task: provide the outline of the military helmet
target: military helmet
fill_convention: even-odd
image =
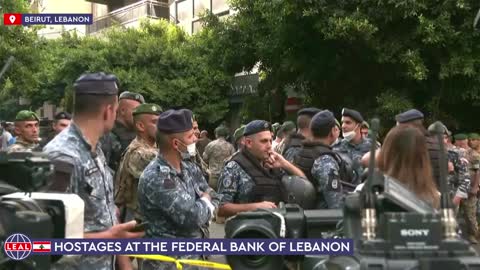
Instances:
[[[287,193],[288,199],[288,203],[292,203],[297,204],[304,209],[311,209],[315,208],[316,204],[316,192],[315,188],[311,182],[304,178],[297,176],[288,176],[290,175],[282,177],[282,183]]]

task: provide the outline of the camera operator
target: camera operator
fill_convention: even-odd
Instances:
[[[134,233],[128,232],[135,227],[136,221],[122,224],[118,224],[114,202],[112,173],[108,167],[103,153],[99,144],[99,138],[111,130],[114,124],[118,105],[118,94],[117,79],[114,75],[108,75],[104,73],[88,73],[77,79],[74,85],[75,92],[73,121],[68,128],[57,136],[43,148],[56,168],[54,189],[74,193],[80,196],[85,202],[84,226],[84,238],[137,238],[142,237],[143,233]],[[114,257],[110,255],[102,255],[100,256],[87,256],[65,257],[53,266],[58,269],[114,269],[115,263]],[[117,261],[121,269],[131,269],[130,259],[120,256]]]
[[[280,169],[297,176],[305,177],[304,173],[277,153],[272,150],[272,139],[271,126],[267,121],[261,120],[254,120],[246,125],[244,133],[245,138],[244,143],[244,147],[238,152],[227,162],[222,171],[219,180],[218,192],[221,196],[222,200],[218,215],[227,217],[232,216],[240,212],[254,210],[258,208],[276,208],[276,203],[282,201],[286,201],[286,193],[282,185],[281,180],[283,173]]]

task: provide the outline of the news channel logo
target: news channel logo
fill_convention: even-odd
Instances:
[[[14,260],[22,260],[27,258],[31,254],[32,250],[32,243],[29,237],[23,234],[17,233],[9,236],[4,243],[4,251],[6,255],[10,258]]]

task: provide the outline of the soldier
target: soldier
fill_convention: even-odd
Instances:
[[[440,150],[440,145],[435,137],[430,135],[424,126],[424,117],[423,113],[415,109],[411,109],[406,111],[395,116],[395,119],[398,125],[406,125],[414,127],[420,130],[426,136],[427,148],[428,149],[432,172],[437,188],[439,190],[440,172],[439,160]]]
[[[480,237],[478,225],[477,220],[477,205],[478,199],[477,195],[479,190],[480,178],[479,172],[480,162],[480,135],[475,133],[471,133],[469,137],[469,142],[471,147],[467,151],[467,158],[469,162],[470,167],[471,183],[469,192],[468,199],[462,201],[461,206],[463,213],[466,225],[468,236],[466,236],[469,241],[474,244],[477,244]]]
[[[216,194],[208,185],[200,170],[188,157],[197,140],[193,130],[193,116],[191,111],[186,109],[169,110],[161,114],[157,123],[157,144],[160,150],[158,155],[145,169],[139,180],[138,191],[139,206],[145,221],[149,223],[146,232],[147,238],[208,238],[207,230],[209,221],[213,216],[217,202],[215,198]],[[156,261],[143,261],[143,270],[154,269],[176,269],[175,264]],[[193,255],[191,256],[183,256],[184,259],[199,259],[201,256]],[[194,267],[184,267],[184,269],[198,269]]]
[[[52,131],[48,136],[46,140],[42,140],[41,145],[43,148],[49,142],[57,135],[67,127],[68,127],[71,121],[71,115],[67,112],[60,112],[55,115],[53,124],[52,125]]]
[[[209,171],[210,172],[209,179],[209,184],[213,189],[217,190],[217,181],[224,163],[235,151],[234,147],[230,143],[226,141],[226,137],[228,136],[229,132],[227,128],[223,126],[220,126],[215,129],[215,135],[217,139],[213,141],[207,145],[203,154],[203,158],[208,165]]]
[[[108,167],[103,153],[98,142],[101,136],[110,131],[114,124],[118,102],[117,95],[118,91],[116,76],[103,73],[86,73],[77,79],[74,85],[75,94],[74,101],[74,116],[71,125],[44,147],[44,151],[52,161],[55,166],[55,184],[54,189],[58,191],[65,191],[77,194],[82,198],[85,204],[84,223],[84,238],[137,238],[142,237],[143,233],[129,233],[136,225],[135,221],[119,224],[116,217],[116,207],[114,203],[112,174]],[[52,269],[79,269],[90,270],[94,269],[109,270],[114,269],[115,263],[114,257],[110,255],[101,255],[95,256],[84,255],[72,257],[64,257],[54,265]],[[129,257],[117,256],[117,262],[121,269],[130,269],[131,265]]]
[[[240,128],[236,129],[233,136],[235,148],[237,151],[241,149],[243,147],[244,143],[244,135],[245,125],[242,125]]]
[[[360,183],[363,172],[363,167],[361,161],[362,157],[371,149],[371,141],[362,137],[360,130],[361,124],[364,120],[362,116],[358,111],[346,108],[342,109],[342,129],[343,139],[338,143],[333,146],[334,151],[340,154],[345,161],[349,163],[351,162],[350,166],[352,167],[354,175],[351,184],[356,185]]]
[[[278,132],[278,137],[279,135],[282,139],[277,145],[273,147],[274,151],[280,154],[282,154],[284,150],[286,143],[286,139],[292,134],[296,132],[296,126],[294,122],[290,121],[287,121],[283,123]]]
[[[261,120],[254,120],[246,125],[244,133],[245,138],[244,147],[229,160],[224,167],[219,178],[219,183],[218,192],[222,199],[218,214],[220,216],[227,217],[232,216],[240,212],[254,210],[258,208],[275,208],[277,203],[281,201],[286,201],[286,194],[281,183],[281,178],[284,173],[280,168],[290,174],[305,177],[304,173],[277,153],[272,150],[272,141],[271,126],[267,121]]]
[[[317,113],[322,110],[315,108],[305,108],[297,111],[297,126],[298,128],[297,133],[291,134],[286,140],[285,146],[282,154],[289,162],[293,162],[295,155],[298,153],[302,146],[302,141],[306,139],[311,137],[310,126],[310,122],[312,117]]]
[[[211,141],[208,137],[208,132],[205,130],[204,130],[200,132],[200,136],[196,144],[196,147],[200,155],[201,156],[202,156],[204,151],[206,147]]]
[[[454,137],[455,140],[454,145],[462,149],[467,150],[470,148],[468,144],[468,137],[466,134],[461,133],[454,135]]]
[[[361,127],[360,131],[362,136],[364,139],[368,138],[369,132],[369,124],[365,121],[363,121]]]
[[[109,166],[116,173],[122,154],[131,142],[136,136],[132,113],[135,108],[141,104],[146,102],[141,94],[125,91],[120,94],[119,99],[118,114],[113,129],[107,134],[101,138],[101,147],[104,153]]]
[[[135,108],[132,113],[135,125],[137,135],[127,148],[124,153],[119,166],[118,172],[115,176],[115,203],[120,209],[120,221],[131,221],[133,218],[142,219],[138,209],[137,189],[139,177],[145,168],[155,157],[158,151],[155,144],[156,134],[156,125],[159,115],[162,111],[161,107],[155,104],[142,104]]]
[[[39,144],[39,118],[33,111],[23,110],[18,112],[15,119],[15,132],[17,136],[15,143],[9,146],[6,152],[29,152],[38,150]]]
[[[198,139],[200,138],[200,134],[201,134],[199,127],[198,122],[195,115],[193,117],[194,122],[193,123],[193,128],[194,134],[197,138]]]

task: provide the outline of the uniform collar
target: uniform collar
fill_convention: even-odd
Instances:
[[[72,121],[69,127],[68,127],[71,131],[73,134],[77,135],[77,136],[85,147],[86,147],[89,152],[91,152],[92,148],[91,144],[90,143],[86,137],[83,134],[80,128]],[[97,142],[96,149],[100,148],[99,147],[99,142]]]
[[[181,160],[180,169],[181,167],[181,171],[179,174],[176,169],[172,167],[169,163],[163,156],[161,153],[158,153],[157,157],[161,166],[167,166],[169,169],[169,173],[173,175],[173,176],[177,176],[180,178],[182,178],[183,171],[184,169],[187,165],[184,160]]]

